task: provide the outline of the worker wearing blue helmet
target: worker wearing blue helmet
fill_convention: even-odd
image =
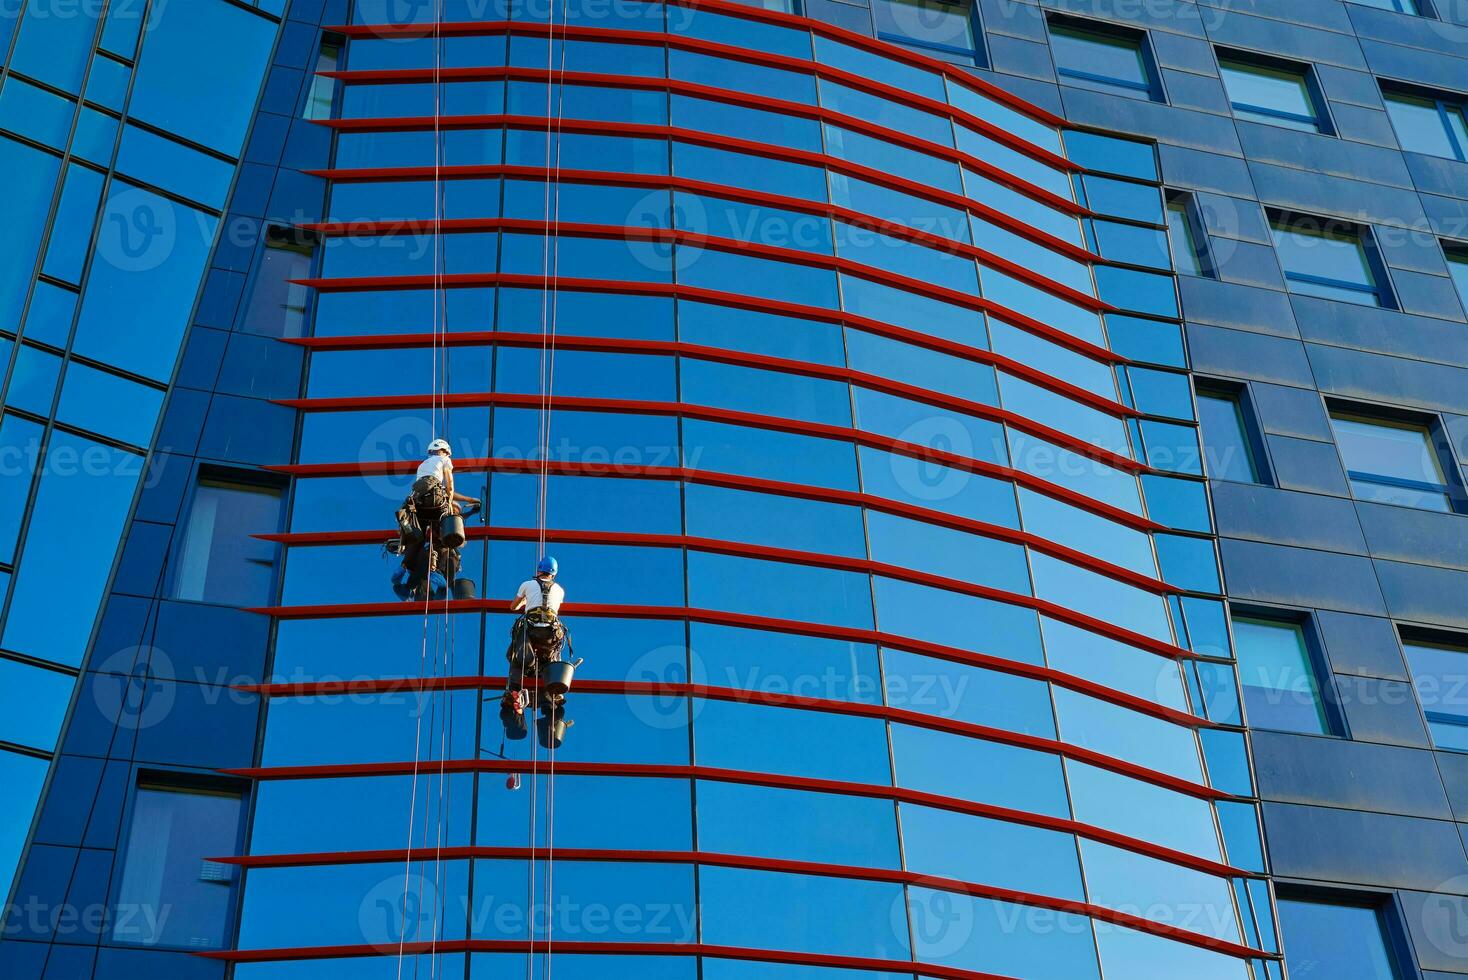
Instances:
[[[517,721],[531,701],[524,690],[525,676],[540,673],[546,664],[559,659],[567,633],[559,618],[559,612],[565,596],[565,589],[555,581],[559,571],[556,559],[547,555],[539,560],[534,578],[521,583],[510,610],[523,613],[513,624],[507,655],[510,666],[507,689],[502,704],[502,716],[512,737],[523,737],[523,722]]]

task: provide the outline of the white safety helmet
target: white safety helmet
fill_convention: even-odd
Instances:
[[[450,446],[446,440],[437,437],[427,446],[427,453],[430,455],[441,451],[446,455],[451,455]]]

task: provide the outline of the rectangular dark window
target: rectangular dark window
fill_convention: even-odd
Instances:
[[[1236,614],[1232,619],[1239,671],[1249,726],[1258,728],[1313,734],[1334,734],[1335,730],[1328,707],[1323,697],[1316,655],[1304,624],[1300,622]]]
[[[271,601],[278,546],[252,536],[279,530],[282,501],[281,487],[257,480],[252,473],[201,469],[176,558],[173,593],[174,598],[250,607]]]
[[[1391,11],[1413,15],[1422,15],[1425,11],[1421,8],[1416,0],[1347,0],[1349,2]]]
[[[1197,213],[1196,204],[1192,195],[1181,192],[1167,191],[1166,196],[1166,218],[1174,268],[1178,274],[1211,277],[1215,275],[1207,243],[1207,237]]]
[[[1468,752],[1468,698],[1463,693],[1468,690],[1468,636],[1458,636],[1404,630],[1401,636],[1403,648],[1434,744],[1437,748]]]
[[[1049,21],[1052,53],[1059,76],[1079,86],[1160,101],[1161,95],[1144,33],[1095,22],[1053,16]]]
[[[1328,133],[1327,119],[1309,67],[1240,53],[1219,52],[1219,68],[1235,115],[1240,118],[1311,132]]]
[[[1196,394],[1206,474],[1212,479],[1261,484],[1261,457],[1254,425],[1241,390],[1199,384]]]
[[[338,79],[320,74],[324,72],[335,71],[341,67],[340,61],[345,39],[336,34],[325,33],[322,39],[315,70],[309,87],[303,116],[309,120],[327,119],[332,117],[335,98],[339,85]]]
[[[983,65],[972,0],[874,0],[873,9],[877,36],[883,40],[915,48],[946,61],[969,65]]]
[[[1454,282],[1466,313],[1468,313],[1468,246],[1445,246],[1445,251],[1449,272]]]
[[[1468,161],[1468,124],[1462,97],[1393,89],[1383,86],[1384,103],[1401,147],[1407,151]]]
[[[1367,229],[1350,223],[1283,213],[1271,213],[1270,220],[1273,241],[1290,292],[1366,305],[1391,306],[1391,293],[1385,288],[1387,273],[1377,258]]]
[[[310,277],[317,239],[313,233],[272,225],[266,228],[266,238],[245,303],[240,329],[246,332],[275,337],[298,337],[303,335],[309,306],[309,289],[295,281]]]
[[[112,940],[122,944],[208,949],[221,948],[228,939],[235,875],[232,866],[215,863],[212,858],[237,852],[243,801],[241,791],[226,784],[192,783],[147,778],[139,781],[134,800],[115,905]]]
[[[1448,478],[1444,460],[1447,449],[1440,439],[1435,422],[1410,416],[1390,417],[1333,406],[1330,416],[1337,446],[1355,498],[1451,513],[1456,486]]]
[[[1277,891],[1278,911],[1287,967],[1291,976],[1328,978],[1332,980],[1405,980],[1400,957],[1400,924],[1396,922],[1394,908],[1386,896],[1326,893],[1282,887]]]

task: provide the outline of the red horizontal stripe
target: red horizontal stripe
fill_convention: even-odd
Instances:
[[[804,635],[882,644],[888,635],[866,628],[848,627],[683,606],[651,606],[596,603],[568,603],[565,608],[580,615],[633,619],[689,620],[714,624],[750,627]],[[1195,655],[1179,647],[1034,597],[990,590],[994,600],[1037,610],[1052,617],[1165,657],[1177,659],[1193,659]],[[382,602],[258,607],[249,611],[282,619],[333,618],[413,614],[417,608],[412,603]],[[444,602],[444,613],[509,612],[509,602],[498,600],[475,599]],[[891,645],[903,645],[900,639]]]
[[[554,948],[564,954],[706,956],[758,962],[813,966],[879,972],[895,971],[943,980],[1015,980],[1009,977],[911,961],[781,951],[703,944],[571,941],[555,940]],[[477,953],[521,953],[546,950],[548,944],[543,940],[443,940],[373,945],[346,945],[255,950],[233,950],[195,953],[202,958],[234,962],[276,962],[372,956]]]
[[[702,234],[675,228],[651,228],[642,226],[593,224],[562,221],[555,226],[557,236],[611,240],[682,244],[715,251],[773,259],[793,264],[834,270],[882,282],[904,290],[934,297],[958,305],[974,308],[975,295],[883,269],[849,257]],[[452,219],[426,223],[423,233],[438,231],[453,233],[504,231],[545,236],[546,223],[538,219],[479,218],[475,219]],[[1096,312],[1110,312],[1112,307],[1090,295],[1039,277],[1043,289],[1071,303]],[[400,223],[393,222],[358,223],[363,230],[350,233],[368,236],[398,235],[405,233]],[[982,258],[992,253],[951,243],[954,247],[939,250],[966,258]],[[979,254],[970,256],[965,249]]]
[[[945,395],[849,368],[669,340],[556,335],[556,349],[590,352],[678,355],[729,364],[767,369],[805,376],[859,384],[928,403]],[[411,334],[284,338],[286,342],[322,351],[351,350],[355,351],[478,346],[483,345],[538,349],[545,343],[543,334],[500,331],[468,331],[448,334]],[[936,350],[980,364],[992,365],[1039,386],[1112,415],[1137,418],[1142,414],[1130,407],[1047,374],[1031,366],[985,349],[946,342]]]
[[[944,114],[1026,154],[1061,169],[1080,170],[1076,164],[1044,148],[1036,146],[956,106],[917,95],[900,88],[807,59],[767,53],[661,31],[635,31],[564,24],[554,25],[518,21],[464,22],[420,25],[351,25],[334,28],[350,36],[383,37],[466,36],[505,33],[537,37],[552,32],[574,39],[588,39],[614,43],[665,45],[816,74],[903,103]],[[1064,119],[955,66],[873,38],[812,19],[716,0],[671,0],[676,4],[750,20],[772,22],[820,34],[896,61],[921,67],[1055,129],[1068,125]]]
[[[1260,950],[1087,902],[991,886],[969,881],[899,870],[695,851],[631,850],[578,848],[558,848],[553,852],[556,861],[684,864],[898,884],[933,889],[1084,916],[1241,958],[1271,955]],[[315,867],[373,863],[482,859],[497,860],[545,859],[545,848],[513,847],[448,846],[366,851],[328,852],[215,858],[218,862],[249,868]]]
[[[1038,814],[898,787],[681,764],[646,764],[571,762],[556,761],[558,775],[688,779],[698,779],[769,788],[791,789],[901,802],[1073,834],[1197,870],[1225,877],[1264,877],[1215,861],[1064,818]],[[245,768],[220,770],[227,775],[257,780],[288,780],[411,775],[414,763],[407,762]],[[528,773],[545,771],[528,760],[472,759],[448,759],[419,764],[447,773]]]
[[[771,430],[851,442],[977,473],[983,461],[849,427],[676,402],[561,396],[552,396],[548,402],[553,409],[608,414],[634,414],[695,419],[766,428]],[[541,409],[546,403],[540,394],[488,392],[435,395],[402,395],[326,398],[276,399],[274,403],[308,412],[330,412],[428,407],[493,407]],[[1012,412],[975,403],[969,411],[977,417],[1001,423],[1069,449],[1112,468],[1126,472],[1151,472],[1147,465],[1096,446]]]
[[[567,543],[688,549],[711,553],[771,559],[789,563],[875,574],[959,592],[973,587],[967,582],[876,561],[821,552],[811,552],[681,534],[653,534],[638,532],[546,529],[546,540]],[[1130,585],[1159,594],[1170,594],[1182,591],[1162,581],[1041,538],[1034,534],[1002,526],[973,522],[978,526],[967,529],[972,533],[1034,549],[1084,567]],[[263,534],[254,537],[295,546],[376,544],[397,534],[394,529]],[[533,528],[483,526],[467,528],[469,539],[537,541],[541,532]]]
[[[506,286],[557,290],[682,298],[866,329],[935,350],[965,350],[969,348],[906,328],[895,326],[843,311],[676,283],[647,283],[616,280],[569,278],[565,277],[498,273],[465,277],[460,275],[439,276],[436,282],[438,287]],[[1029,332],[1098,360],[1121,364],[1127,361],[1106,348],[1072,335],[1035,319],[979,297],[969,299],[973,308],[989,313]],[[426,288],[406,279],[434,280],[430,277],[377,277],[382,289]],[[306,283],[337,283],[337,289],[368,288],[349,285],[359,280],[302,280]]]
[[[858,503],[870,500],[878,502],[868,505],[941,523],[963,520],[940,512],[914,507],[897,511],[905,505],[852,491],[833,490],[683,467],[638,466],[551,460],[547,464],[551,474],[615,478],[681,480],[699,484],[766,491],[815,500]],[[1000,479],[1011,480],[1028,488],[1142,531],[1164,530],[1162,525],[1011,468],[984,464],[971,467],[972,472]],[[377,463],[330,463],[269,465],[263,468],[304,478],[404,474],[415,472],[419,460],[402,460]],[[454,464],[460,472],[541,472],[538,460],[487,458],[461,458]],[[970,525],[950,523],[946,525],[965,529]]]
[[[817,105],[666,77],[602,73],[549,71],[539,68],[496,66],[475,68],[426,68],[328,72],[323,74],[351,83],[373,84],[431,82],[437,77],[446,80],[491,80],[545,82],[553,78],[563,84],[643,90],[690,96],[832,124],[944,159],[955,161],[1061,212],[1074,215],[1090,215],[1088,209],[952,145],[937,143]],[[674,42],[673,47],[690,47],[723,55],[739,55],[741,60],[762,64],[792,60],[696,40],[691,46]],[[950,106],[906,94],[892,101],[937,113],[945,122],[950,121]],[[440,130],[453,127],[454,120],[467,117],[440,113],[439,117],[422,117],[431,123],[416,128]],[[1075,169],[1065,158],[1053,157],[1047,163],[1063,171]],[[341,128],[357,128],[348,124],[356,117],[321,122]],[[868,88],[872,83],[858,78],[856,88]]]

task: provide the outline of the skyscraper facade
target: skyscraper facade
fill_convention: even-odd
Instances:
[[[383,978],[413,975],[707,978],[1134,978],[1410,980],[1468,974],[1468,859],[1454,819],[1463,802],[1463,485],[1458,342],[1468,296],[1464,95],[1468,13],[1443,0],[1283,3],[811,1],[800,7],[641,0],[63,3],[32,0],[8,16],[0,128],[15,179],[3,442],[10,549],[0,651],[10,785],[0,877],[13,875],[0,959],[11,977]],[[501,724],[512,592],[546,552],[559,558],[576,677],[563,741]],[[449,442],[458,493],[482,501],[443,594],[393,593],[395,515],[433,438]]]

